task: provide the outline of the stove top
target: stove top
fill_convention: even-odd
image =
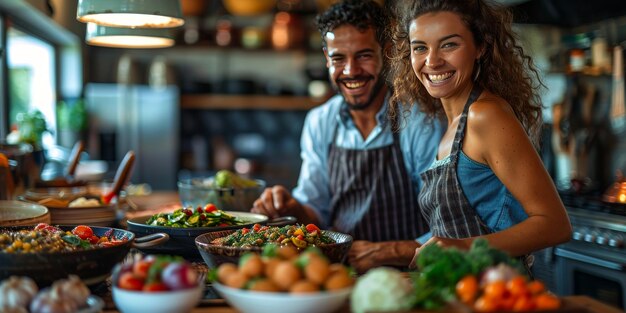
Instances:
[[[559,192],[561,198],[564,204],[567,209],[577,209],[588,210],[594,212],[598,212],[622,216],[626,217],[626,204],[622,203],[611,203],[603,201],[601,195],[593,194],[577,194],[570,192]]]

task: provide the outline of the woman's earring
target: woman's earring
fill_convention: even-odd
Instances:
[[[473,80],[476,81],[480,74],[481,70],[481,63],[479,59],[477,59],[476,62],[476,71],[474,75]]]

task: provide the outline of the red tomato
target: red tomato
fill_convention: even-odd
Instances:
[[[243,228],[242,230],[242,234],[247,234],[250,230],[247,228]]]
[[[98,243],[100,239],[99,237],[94,235],[95,236],[91,236],[89,239],[89,242],[92,244],[96,244]]]
[[[199,213],[203,213],[203,210],[201,206],[198,206],[196,209],[197,212]]]
[[[306,230],[309,232],[320,231],[320,229],[314,224],[307,224],[306,226]]]
[[[94,236],[93,230],[88,226],[82,225],[78,225],[80,226],[76,226],[72,231],[72,235],[73,234],[79,237],[80,239],[87,240]]]
[[[253,226],[253,230],[256,232],[258,232],[260,230],[261,226],[260,224],[254,224]]]
[[[150,292],[154,292],[165,291],[169,290],[165,284],[161,282],[152,282],[154,283],[149,283],[143,286],[143,291]]]
[[[36,230],[40,230],[45,228],[49,226],[48,224],[44,223],[40,223],[36,225],[34,229]]]
[[[124,289],[131,290],[135,290],[139,291],[143,289],[143,287],[144,281],[140,278],[130,272],[125,272],[120,275],[118,283],[118,287]]]
[[[204,210],[206,213],[210,213],[218,210],[217,209],[217,208],[215,204],[211,203],[210,203],[206,205],[205,204]]]
[[[133,274],[138,277],[144,279],[146,279],[148,275],[149,270],[153,262],[154,261],[146,260],[140,260],[133,263]]]

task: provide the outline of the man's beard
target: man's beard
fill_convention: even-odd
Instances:
[[[361,102],[353,103],[349,102],[343,94],[342,90],[339,86],[339,83],[335,80],[333,80],[333,87],[337,92],[341,94],[345,102],[350,110],[363,110],[370,106],[374,100],[384,87],[384,79],[379,76],[375,85],[369,97],[365,102]]]

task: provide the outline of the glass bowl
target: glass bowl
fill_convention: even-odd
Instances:
[[[183,179],[178,182],[178,191],[181,202],[184,207],[194,207],[203,206],[209,203],[215,204],[217,208],[226,211],[233,211],[248,212],[252,207],[255,200],[259,198],[266,186],[266,182],[256,178],[257,185],[253,187],[241,188],[223,188],[215,187],[213,183],[214,176],[206,178],[197,178]]]

